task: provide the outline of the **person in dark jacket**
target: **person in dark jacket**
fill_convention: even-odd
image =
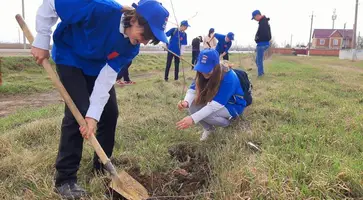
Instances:
[[[203,42],[202,37],[203,36],[199,36],[195,38],[192,41],[192,64],[194,64],[195,65],[200,52],[200,43],[202,43]],[[192,69],[194,68],[193,66]]]
[[[270,46],[271,34],[270,26],[269,22],[270,18],[267,18],[264,14],[263,16],[259,10],[255,10],[252,14],[252,21],[253,19],[259,22],[259,25],[258,30],[255,36],[255,42],[257,43],[256,52],[256,63],[258,70],[258,76],[260,77],[264,75],[264,69],[263,65],[264,53]]]

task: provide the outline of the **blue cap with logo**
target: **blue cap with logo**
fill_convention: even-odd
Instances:
[[[216,30],[214,28],[210,28],[209,32],[214,32]]]
[[[261,12],[258,10],[254,10],[256,11],[253,11],[252,15],[252,19],[250,20],[253,20],[256,15],[261,15]]]
[[[151,29],[151,30],[157,39],[165,43],[169,42],[168,41],[167,37],[164,31],[165,31],[166,25],[168,21],[169,13],[167,9],[163,7],[161,3],[155,0],[140,0],[137,6],[134,2],[132,5],[136,10],[136,12],[142,16],[148,23]]]
[[[180,25],[183,26],[190,27],[190,25],[189,25],[187,20],[182,20],[184,21],[181,21]]]
[[[230,40],[234,40],[234,33],[230,32],[227,34],[227,36]]]
[[[202,73],[207,73],[211,72],[216,65],[220,63],[219,54],[215,49],[204,49],[204,50],[200,52],[197,63],[194,68],[194,70],[195,70]]]

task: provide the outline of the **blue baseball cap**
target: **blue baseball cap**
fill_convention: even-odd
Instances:
[[[183,20],[182,22],[181,20],[181,24],[180,22],[181,26],[185,26],[190,27],[190,25],[189,25],[187,20]]]
[[[258,10],[254,10],[256,11],[253,11],[252,15],[252,19],[250,20],[253,20],[256,15],[261,15],[261,12]]]
[[[227,34],[227,36],[230,40],[234,40],[234,33],[230,32]]]
[[[207,73],[211,72],[216,65],[220,63],[219,55],[217,51],[214,49],[204,49],[204,50],[200,52],[197,63],[194,68],[194,70],[195,70],[202,73]]]
[[[214,28],[209,28],[211,29],[208,31],[213,32],[216,30]]]
[[[155,37],[159,40],[165,43],[169,43],[166,35],[164,31],[165,31],[166,25],[168,21],[169,15],[169,13],[167,9],[163,7],[161,3],[155,0],[140,0],[137,6],[134,2],[132,5],[136,10],[136,12],[142,16],[148,23]]]

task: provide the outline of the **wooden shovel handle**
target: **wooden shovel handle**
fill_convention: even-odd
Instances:
[[[186,60],[182,57],[181,57],[172,51],[170,50],[166,47],[162,46],[163,49],[169,52],[175,56],[182,60],[188,64],[194,67],[194,64],[191,63]]]
[[[87,127],[87,124],[84,118],[81,114],[71,98],[61,82],[60,81],[57,75],[53,69],[48,59],[44,59],[42,63],[42,65],[47,72],[51,79],[53,83],[57,89],[75,118],[80,126],[84,126]],[[106,164],[109,160],[109,159],[100,145],[98,141],[94,135],[93,135],[88,138],[88,139],[98,156],[101,160],[103,164]],[[17,14],[16,17],[15,17],[29,43],[32,44],[34,40],[34,38],[27,25],[24,20],[20,14]]]

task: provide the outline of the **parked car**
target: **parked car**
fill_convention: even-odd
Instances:
[[[301,48],[292,48],[292,54],[296,56],[299,55],[307,55],[307,48],[304,46],[299,47]]]

